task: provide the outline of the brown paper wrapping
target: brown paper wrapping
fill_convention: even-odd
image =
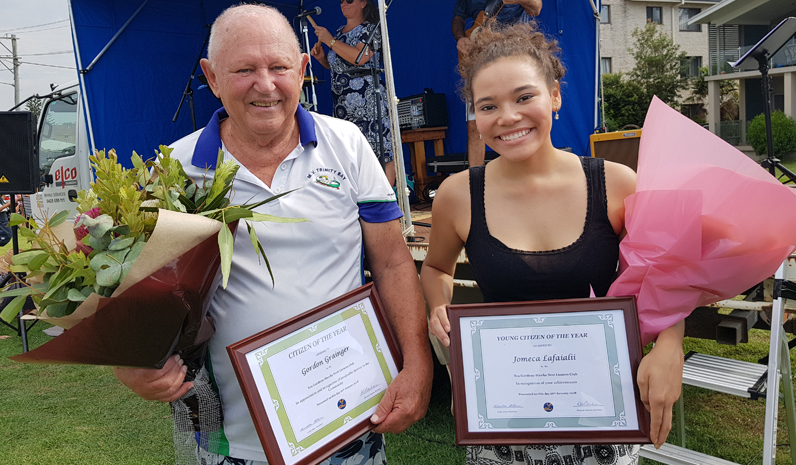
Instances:
[[[41,319],[68,329],[60,336],[27,353],[11,357],[14,361],[31,363],[84,364],[160,368],[172,353],[181,351],[206,341],[214,332],[212,321],[206,313],[212,292],[218,284],[216,277],[220,262],[217,235],[223,223],[196,215],[160,210],[157,224],[150,238],[126,278],[109,299],[93,294],[71,315],[60,318],[42,316]]]

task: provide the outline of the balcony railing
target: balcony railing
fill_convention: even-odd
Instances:
[[[729,63],[736,61],[752,48],[752,46],[746,46],[737,48],[709,51],[710,75],[727,74],[741,71],[731,67]],[[774,55],[771,60],[770,65],[771,69],[788,66],[796,66],[796,38],[793,38]]]
[[[741,132],[745,124],[745,121],[739,120],[734,120],[732,121],[721,121],[719,125],[719,137],[730,144],[736,146],[744,142],[745,131]]]

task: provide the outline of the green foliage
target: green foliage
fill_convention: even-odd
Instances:
[[[628,50],[635,60],[635,66],[628,76],[646,91],[650,98],[654,95],[671,106],[677,104],[679,92],[688,88],[688,80],[682,76],[683,70],[682,62],[686,59],[686,53],[680,51],[680,47],[655,23],[649,21],[643,29],[636,28],[632,34],[636,41],[633,47]]]
[[[731,80],[719,80],[720,106],[720,121],[727,121],[737,120],[739,112],[739,96],[738,92],[737,81]],[[701,67],[699,76],[691,80],[691,94],[685,101],[686,103],[702,105],[703,106],[707,103],[708,95],[708,83],[705,79],[709,72],[707,67]]]
[[[796,150],[796,122],[781,111],[774,111],[771,116],[772,123],[773,145],[774,157],[780,157],[789,152]],[[768,153],[766,136],[765,119],[764,114],[760,114],[752,120],[747,131],[747,141],[753,148],[757,155],[765,155]]]
[[[54,229],[66,219],[69,211],[62,211],[40,225],[17,214],[12,214],[10,224],[20,226],[19,233],[32,242],[31,249],[15,256],[11,268],[13,273],[25,273],[28,280],[41,280],[41,285],[32,285],[3,295],[15,298],[0,317],[10,322],[18,312],[26,296],[30,296],[41,310],[54,317],[70,315],[92,292],[107,298],[121,284],[140,255],[156,224],[158,209],[201,215],[225,223],[218,236],[220,250],[223,287],[227,284],[231,266],[234,239],[227,224],[240,220],[250,221],[299,222],[307,220],[278,217],[256,213],[252,210],[289,192],[253,204],[232,206],[228,198],[238,166],[233,160],[224,161],[223,151],[219,150],[218,163],[212,179],[204,179],[201,185],[188,177],[178,160],[170,157],[171,149],[161,145],[154,160],[145,162],[133,151],[131,170],[120,165],[115,151],[98,151],[89,158],[96,175],[90,190],[79,192],[77,200],[79,216],[74,225],[78,245],[76,250],[68,250],[63,241],[56,236]],[[252,235],[256,253],[264,258],[273,282],[273,276],[262,246],[256,236]]]
[[[616,131],[627,125],[634,125],[642,127],[649,103],[649,97],[642,87],[633,80],[624,80],[621,73],[603,74],[603,101],[605,106],[606,126],[609,131]]]
[[[688,88],[689,83],[687,79],[682,77],[683,63],[687,56],[658,25],[650,22],[642,29],[636,28],[632,34],[635,40],[634,46],[627,50],[635,60],[635,65],[632,71],[625,76],[621,73],[603,74],[603,102],[606,118],[606,128],[611,131],[618,130],[629,124],[642,126],[650,103],[654,95],[672,107],[678,104],[679,93]]]
[[[41,113],[42,105],[42,100],[37,98],[33,98],[26,103],[26,110],[32,112],[37,122]]]

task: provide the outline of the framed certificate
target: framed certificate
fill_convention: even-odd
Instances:
[[[231,345],[227,349],[269,463],[275,465],[303,465],[319,463],[350,442],[375,427],[369,420],[389,385],[401,368],[402,360],[374,286],[368,284],[292,319]]]
[[[642,354],[634,297],[576,299],[516,303],[448,305],[451,328],[451,370],[457,445],[649,443],[650,417],[640,400],[636,376]]]

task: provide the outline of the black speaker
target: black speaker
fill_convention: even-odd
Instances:
[[[35,119],[31,112],[26,111],[22,112],[0,112],[0,194],[30,194],[35,193],[38,186],[37,175],[39,170],[37,160],[35,138]]]

